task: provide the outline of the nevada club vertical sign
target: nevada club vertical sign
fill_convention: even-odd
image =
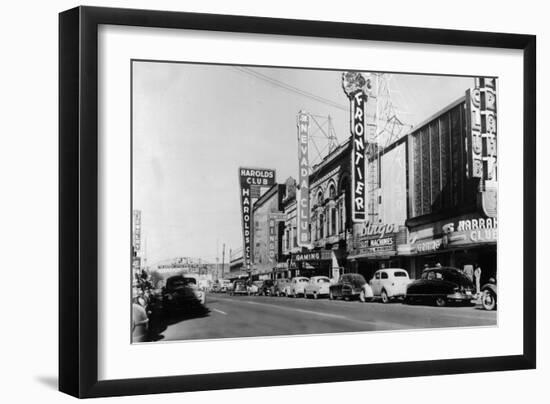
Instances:
[[[367,172],[366,151],[365,116],[365,107],[367,100],[367,96],[363,88],[369,84],[364,77],[358,72],[345,72],[342,77],[344,90],[350,101],[350,117],[352,149],[351,167],[352,187],[352,222],[363,222],[367,219],[366,210],[366,184]]]
[[[272,187],[275,183],[275,170],[269,169],[245,168],[239,168],[240,195],[241,207],[241,212],[243,235],[243,253],[244,267],[248,270],[250,269],[251,255],[252,223],[253,212],[252,207],[253,199],[258,199],[260,196],[261,187]]]
[[[299,188],[297,202],[297,244],[301,247],[308,247],[312,244],[309,230],[310,214],[309,183],[309,171],[308,148],[309,115],[303,111],[299,111],[297,123],[298,129],[298,155],[299,167],[298,182]]]

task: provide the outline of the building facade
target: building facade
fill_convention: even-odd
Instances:
[[[264,193],[260,197],[253,205],[252,213],[253,219],[252,244],[251,253],[252,260],[251,277],[259,279],[266,279],[272,277],[272,273],[277,264],[279,257],[282,253],[282,245],[281,241],[284,230],[284,223],[282,207],[282,202],[285,191],[285,185],[281,184],[275,184]]]
[[[496,276],[497,213],[496,84],[495,79],[479,79],[474,88],[466,91],[464,96],[419,124],[406,135],[384,147],[369,143],[366,148],[367,172],[366,190],[367,221],[355,224],[351,219],[351,171],[352,148],[349,140],[334,149],[309,171],[309,214],[307,226],[311,242],[305,247],[298,243],[297,197],[301,188],[293,178],[272,187],[254,203],[253,251],[254,275],[273,278],[324,275],[334,279],[344,272],[361,273],[368,281],[377,269],[397,267],[406,269],[412,278],[419,278],[426,266],[445,265],[457,267],[468,272],[478,266],[482,271],[481,282]]]
[[[408,163],[409,175],[408,216],[407,225],[409,232],[410,271],[418,275],[424,267],[439,264],[457,267],[468,272],[478,266],[482,269],[481,281],[485,282],[491,277],[496,277],[497,212],[496,133],[496,79],[476,80],[476,87],[467,91],[465,96],[421,124],[411,132]]]

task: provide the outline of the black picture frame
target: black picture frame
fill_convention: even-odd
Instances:
[[[536,36],[529,35],[388,26],[299,20],[141,10],[79,7],[60,13],[59,18],[59,313],[59,390],[80,398],[299,384],[511,370],[535,368],[536,362],[536,128]],[[491,357],[290,369],[98,381],[98,153],[98,28],[100,24],[132,26],[350,39],[377,41],[518,49],[523,51],[524,74],[523,81],[523,168],[524,172],[523,207],[523,355]]]

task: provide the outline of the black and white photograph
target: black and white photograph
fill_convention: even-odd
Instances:
[[[393,332],[449,328],[498,327],[498,164],[497,147],[499,78],[392,72],[316,69],[135,59],[131,61],[131,202],[131,255],[128,259],[128,278],[131,285],[131,343],[379,332]]]

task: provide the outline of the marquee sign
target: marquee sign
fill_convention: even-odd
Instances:
[[[362,222],[367,219],[366,204],[366,187],[367,171],[366,150],[365,107],[368,97],[363,89],[370,84],[359,72],[347,72],[343,74],[343,87],[346,94],[350,100],[352,147],[351,170],[352,176],[352,220],[355,222]]]
[[[259,191],[255,193],[255,189],[259,190],[260,187],[269,187],[275,184],[275,170],[269,169],[245,168],[239,168],[241,210],[243,237],[243,253],[244,267],[250,270],[251,248],[252,198],[259,198]]]
[[[301,247],[307,247],[311,245],[311,237],[309,229],[310,217],[310,205],[309,192],[310,188],[309,179],[308,139],[309,123],[309,115],[303,111],[299,111],[297,124],[298,128],[298,150],[299,166],[298,181],[297,204],[297,244]]]

